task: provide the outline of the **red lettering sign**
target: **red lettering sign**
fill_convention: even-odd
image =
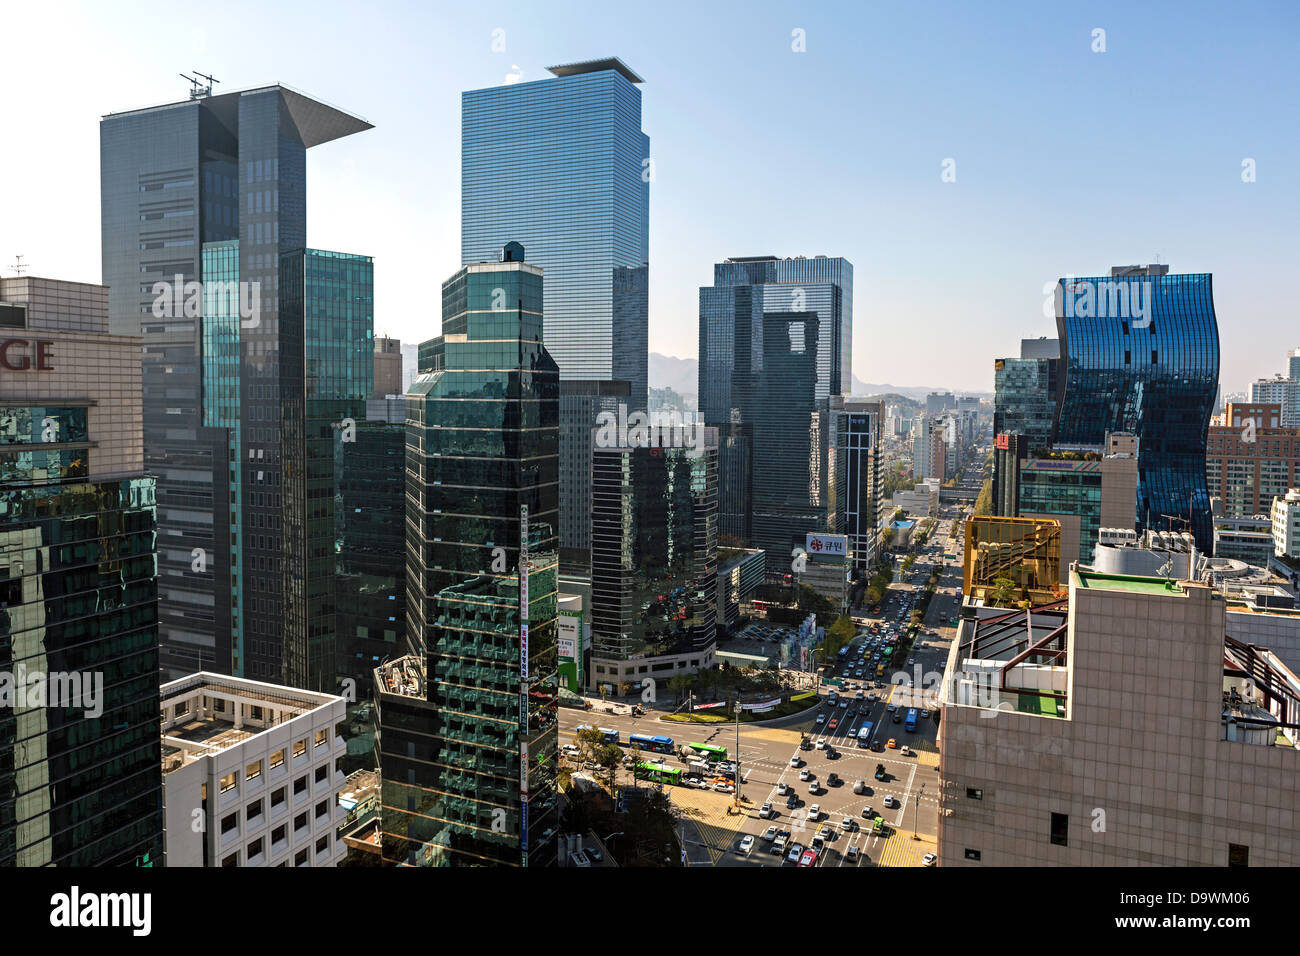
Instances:
[[[35,358],[35,370],[52,370],[51,357],[51,349],[53,342],[44,340],[31,343],[25,339],[7,339],[0,342],[0,367],[12,371],[24,371],[33,367],[31,357],[25,352],[29,344],[34,344]]]

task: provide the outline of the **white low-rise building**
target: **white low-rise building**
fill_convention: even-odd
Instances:
[[[161,685],[161,714],[165,865],[170,866],[335,866],[348,853],[339,828],[348,816],[337,795],[346,778],[338,763],[347,753],[343,735],[346,703],[343,697],[204,672]]]
[[[1272,531],[1275,555],[1293,558],[1300,558],[1300,489],[1290,489],[1285,497],[1275,497],[1272,506]]]

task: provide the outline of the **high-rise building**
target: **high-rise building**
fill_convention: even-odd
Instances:
[[[1288,364],[1286,374],[1287,378],[1293,380],[1300,381],[1300,348],[1296,348],[1288,351]]]
[[[875,557],[877,542],[881,531],[880,512],[883,493],[880,470],[882,452],[881,439],[884,411],[882,403],[846,399],[842,402],[832,400],[835,428],[835,467],[839,470],[837,485],[841,491],[841,530],[847,537],[853,568],[859,572],[865,572]]]
[[[722,543],[731,547],[764,548],[770,572],[788,572],[791,549],[802,545],[807,534],[834,531],[838,520],[834,469],[830,461],[830,399],[842,396],[851,381],[852,265],[842,257],[732,258],[714,265],[714,286],[700,288],[699,365],[699,410],[705,425],[719,429],[719,505]]]
[[[546,276],[546,348],[560,368],[561,385],[559,537],[566,563],[586,564],[589,545],[590,435],[597,414],[621,403],[636,411],[646,409],[648,366],[648,198],[653,173],[648,138],[641,130],[641,78],[616,57],[551,67],[552,78],[465,92],[462,97],[462,265],[492,260],[505,241],[520,241]]]
[[[1251,403],[1277,403],[1281,409],[1280,426],[1286,428],[1300,428],[1300,380],[1278,376],[1271,379],[1259,379],[1251,385]]]
[[[717,434],[712,428],[691,429],[701,440],[695,444],[661,444],[636,439],[606,444],[595,440],[592,467],[591,678],[592,686],[632,684],[650,679],[662,686],[673,676],[712,667],[717,628]]]
[[[0,279],[0,630],[0,669],[5,687],[0,713],[0,866],[162,866],[163,832],[159,736],[157,573],[154,477],[146,473],[141,438],[140,336],[109,334],[107,287],[24,276]]]
[[[941,693],[940,752],[939,866],[1294,866],[1300,863],[1298,831],[1276,808],[1294,807],[1300,799],[1297,719],[1300,714],[1300,679],[1276,653],[1237,637],[1252,626],[1271,641],[1294,628],[1294,613],[1229,614],[1228,602],[1210,585],[1157,577],[1117,575],[1077,570],[1070,575],[1068,604],[1025,611],[968,607],[950,649]]]
[[[403,363],[402,348],[400,340],[385,336],[374,338],[374,383],[371,398],[380,399],[403,394],[405,390],[403,374]]]
[[[1238,518],[1269,515],[1274,497],[1284,496],[1289,488],[1300,486],[1300,429],[1281,427],[1281,407],[1278,403],[1229,403],[1226,408],[1223,425],[1212,425],[1208,432],[1206,470],[1210,494],[1222,500],[1222,512],[1225,517]]]
[[[158,480],[160,619],[162,669],[173,678],[204,669],[297,686],[311,685],[329,669],[310,649],[330,644],[310,604],[325,578],[303,566],[305,509],[306,473],[283,443],[287,432],[301,449],[309,437],[302,418],[313,396],[303,390],[333,375],[339,348],[366,355],[363,402],[370,390],[371,335],[345,344],[330,330],[322,351],[311,354],[318,303],[325,321],[360,333],[365,260],[304,251],[306,244],[306,149],[370,128],[366,121],[280,85],[110,114],[101,122],[101,200],[103,279],[109,286],[110,323],[115,333],[143,334],[144,439],[146,467]],[[348,291],[329,285],[343,271],[352,276]],[[311,290],[313,275],[327,284]]]
[[[926,402],[926,414],[932,417],[941,416],[944,412],[957,407],[956,397],[950,392],[932,392],[927,395]]]
[[[1031,455],[1037,455],[1050,446],[1054,431],[1060,380],[1059,339],[1022,339],[1020,358],[997,359],[994,364],[995,391],[993,425],[996,444],[992,476],[995,513],[1009,517],[1017,513],[1008,506],[1017,492],[1018,462]],[[1009,436],[1021,436],[1015,441]]]
[[[1167,265],[1114,267],[1110,276],[1060,280],[1056,289],[1057,323],[1062,355],[1063,391],[1054,439],[1058,446],[1102,450],[1107,432],[1128,432],[1137,436],[1141,451],[1136,530],[1189,527],[1206,554],[1213,548],[1209,498],[1205,477],[1206,437],[1218,389],[1219,345],[1210,274],[1169,275]]]
[[[468,265],[443,284],[442,334],[421,350],[430,367],[407,391],[406,499],[407,640],[414,650],[375,671],[382,785],[383,858],[401,865],[552,865],[556,854],[557,647],[558,369],[542,343],[543,270],[524,261],[524,248],[511,240],[495,262]]]

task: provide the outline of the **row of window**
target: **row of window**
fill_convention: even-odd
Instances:
[[[239,771],[233,771],[220,778],[220,792],[224,793],[238,786]],[[249,781],[260,776],[262,772],[262,760],[248,764],[245,771],[245,780]],[[274,770],[284,763],[286,748],[281,748],[269,757],[269,770]],[[329,740],[328,729],[323,729],[316,732],[314,738],[314,747],[324,746]],[[293,743],[293,756],[297,757],[306,753],[308,738],[304,738]],[[320,774],[328,768],[320,767],[317,771],[317,780],[324,779]],[[294,792],[299,792],[296,786]],[[299,779],[305,781],[305,777]]]

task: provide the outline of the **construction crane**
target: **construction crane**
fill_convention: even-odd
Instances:
[[[191,83],[190,100],[212,96],[212,84],[221,82],[212,76],[204,74],[198,71],[194,71],[196,76],[192,77],[183,73],[177,74]],[[202,82],[206,80],[206,85]]]

